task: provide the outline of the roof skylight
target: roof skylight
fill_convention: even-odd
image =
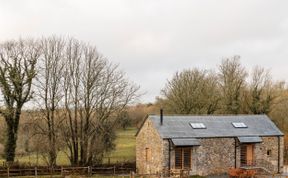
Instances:
[[[194,129],[204,129],[207,127],[202,123],[190,123],[191,127]]]
[[[247,128],[247,125],[245,123],[241,122],[233,122],[232,125],[236,128]]]

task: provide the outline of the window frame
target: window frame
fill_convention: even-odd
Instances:
[[[175,150],[175,159],[174,161],[175,165],[175,169],[191,169],[192,167],[192,148],[190,147],[176,147]]]

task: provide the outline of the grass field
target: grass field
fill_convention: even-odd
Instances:
[[[105,157],[103,161],[104,163],[108,163],[110,160],[110,163],[124,162],[131,161],[135,161],[135,138],[136,128],[128,128],[125,130],[119,130],[116,132],[117,136],[115,143],[116,143],[116,149],[110,153],[105,155]],[[39,154],[38,159],[36,154],[31,154],[33,155],[29,155],[20,157],[16,157],[15,161],[17,161],[21,164],[29,164],[34,166],[37,165],[46,165],[45,161],[44,161]],[[59,152],[57,159],[57,165],[70,165],[69,160],[67,156],[64,152]],[[0,164],[2,164],[4,160],[3,159],[1,160],[0,158]]]
[[[121,130],[117,132],[117,138],[115,144],[116,142],[116,149],[112,152],[111,153],[106,155],[104,160],[104,164],[108,162],[108,158],[110,158],[110,162],[113,163],[131,161],[135,161],[136,157],[135,150],[135,140],[136,128],[129,128],[126,130]]]

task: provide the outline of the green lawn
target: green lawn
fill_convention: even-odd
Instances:
[[[103,161],[104,163],[108,163],[110,159],[110,163],[124,162],[131,161],[135,161],[135,134],[137,130],[136,128],[128,128],[125,130],[118,130],[116,134],[117,134],[117,137],[115,142],[116,144],[116,149],[110,153],[105,155],[105,157]],[[37,159],[38,161],[38,165],[46,165],[45,161],[44,161],[39,154],[38,159],[36,154],[31,154],[33,155],[18,157],[17,156],[15,160],[22,164],[26,164],[37,165]],[[68,165],[70,164],[67,156],[64,152],[60,152],[58,155],[57,160],[57,165]],[[4,160],[3,159],[1,160],[0,158],[0,162],[1,166]]]
[[[134,128],[129,128],[125,130],[121,130],[117,132],[116,147],[116,149],[112,152],[111,153],[106,155],[104,160],[104,164],[108,162],[108,158],[110,157],[110,162],[113,163],[131,161],[135,161],[136,157],[135,148],[135,139],[136,129]]]

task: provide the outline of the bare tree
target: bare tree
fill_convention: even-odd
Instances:
[[[80,108],[80,99],[79,95],[80,91],[80,86],[81,72],[80,65],[82,54],[81,44],[77,41],[73,39],[70,39],[66,46],[65,57],[67,64],[64,69],[64,92],[65,110],[65,114],[67,118],[66,125],[67,129],[63,130],[64,132],[64,137],[70,152],[70,161],[73,166],[79,164],[79,146],[80,140],[79,142],[78,125],[79,125],[78,120],[79,115],[78,112]]]
[[[220,98],[219,97],[219,93],[216,75],[212,72],[204,70],[199,70],[195,68],[191,70],[185,70],[179,73],[176,73],[172,79],[166,85],[166,86],[162,92],[165,98],[163,103],[168,111],[169,112],[179,114],[213,114],[217,109],[218,102]]]
[[[238,56],[233,56],[235,57],[224,59],[222,62],[219,67],[219,81],[222,93],[221,95],[222,101],[222,108],[223,106],[222,112],[228,114],[239,114],[241,111],[241,96],[242,96],[245,85],[247,74],[244,67],[240,64],[240,57]]]
[[[1,115],[4,117],[7,125],[7,139],[5,147],[5,154],[7,162],[12,162],[14,161],[19,121],[23,105],[30,100],[32,96],[31,89],[32,82],[35,77],[36,73],[36,69],[35,68],[37,60],[39,57],[39,49],[38,44],[31,40],[19,40],[17,41],[9,41],[4,43],[0,45],[0,89],[3,96],[3,104],[0,110]]]
[[[138,87],[128,82],[123,73],[118,71],[118,67],[110,63],[98,53],[95,47],[84,44],[76,40],[72,39],[67,43],[66,50],[66,56],[67,64],[64,70],[64,95],[66,120],[63,131],[63,134],[70,152],[70,158],[71,164],[75,165],[79,164],[86,165],[101,161],[104,152],[110,150],[113,146],[113,129],[116,123],[117,125],[116,119],[118,114],[125,110],[127,105],[137,97]]]
[[[61,114],[61,108],[60,103],[62,98],[63,92],[61,83],[63,78],[64,60],[64,52],[65,42],[63,38],[59,38],[55,37],[44,38],[40,41],[41,49],[41,57],[38,63],[37,69],[38,69],[37,81],[35,84],[37,91],[37,96],[35,99],[37,106],[42,114],[42,116],[40,119],[44,120],[45,124],[40,121],[36,121],[33,123],[38,125],[34,129],[35,134],[40,134],[44,137],[47,137],[48,144],[46,150],[48,147],[49,166],[56,166],[57,150],[57,138],[59,129],[59,125],[62,119],[60,118]]]

